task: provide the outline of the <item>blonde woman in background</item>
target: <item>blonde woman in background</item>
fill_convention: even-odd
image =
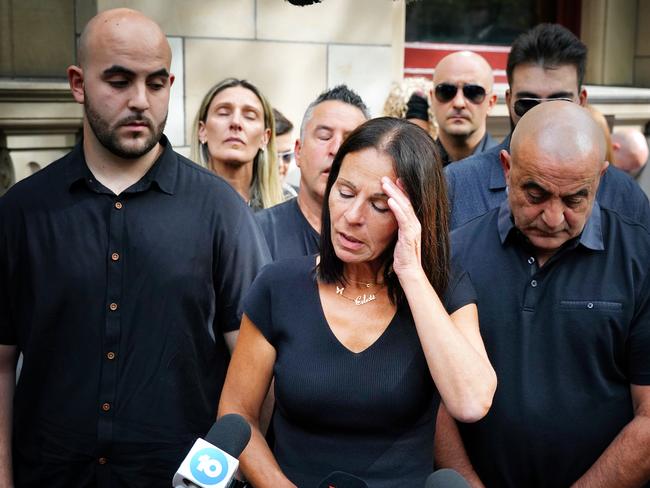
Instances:
[[[398,118],[405,118],[426,130],[429,134],[435,140],[437,136],[437,125],[431,107],[430,95],[432,91],[432,80],[421,77],[408,77],[399,82],[395,82],[392,86],[384,105],[383,111],[383,115]],[[427,101],[426,115],[428,116],[426,121],[420,116],[412,119],[406,115],[409,110],[409,102],[414,94]]]
[[[284,200],[276,162],[275,132],[272,108],[260,91],[250,81],[228,78],[214,85],[204,97],[194,123],[192,143],[192,159],[222,177],[237,191],[253,210],[258,210],[276,205]]]

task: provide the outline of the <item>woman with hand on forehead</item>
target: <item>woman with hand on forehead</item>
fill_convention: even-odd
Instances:
[[[421,487],[433,469],[433,443],[436,415],[441,400],[453,417],[468,423],[482,418],[490,407],[497,379],[488,359],[479,332],[474,292],[466,274],[450,270],[445,186],[433,140],[423,131],[407,121],[386,117],[367,121],[346,139],[336,156],[329,176],[323,211],[320,255],[281,261],[267,266],[259,275],[246,298],[240,334],[221,397],[219,414],[241,413],[253,426],[253,437],[240,459],[243,472],[254,487],[312,487],[333,471],[343,471],[361,478],[371,487]],[[258,428],[260,408],[273,377],[276,406],[274,421],[275,444],[271,452]]]

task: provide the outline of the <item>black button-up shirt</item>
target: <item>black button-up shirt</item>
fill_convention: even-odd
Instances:
[[[262,265],[271,258],[250,209],[227,183],[174,152],[163,138],[164,152],[144,177],[118,196],[99,183],[86,165],[81,144],[70,153],[12,188],[0,201],[0,344],[16,345],[25,358],[15,394],[14,425],[14,451],[17,487],[40,479],[49,486],[79,486],[96,481],[103,485],[158,486],[163,479],[168,483],[191,442],[211,428],[230,355],[222,334],[239,328],[241,298]]]
[[[645,227],[594,203],[593,211],[581,235],[569,241],[540,268],[534,250],[513,224],[509,207],[506,200],[501,206],[459,228],[452,233],[453,253],[470,275],[478,296],[479,323],[489,357],[496,370],[499,383],[491,410],[485,418],[474,424],[459,424],[470,459],[486,486],[525,487],[569,486],[589,468],[633,416],[630,384],[650,385],[650,235]]]

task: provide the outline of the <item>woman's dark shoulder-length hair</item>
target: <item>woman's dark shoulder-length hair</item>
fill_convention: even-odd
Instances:
[[[401,180],[422,228],[421,241],[421,253],[422,265],[426,275],[440,297],[444,295],[448,284],[450,261],[448,220],[448,205],[445,182],[439,155],[433,140],[425,131],[408,121],[391,117],[382,117],[367,121],[348,136],[337,153],[331,168],[324,197],[320,250],[320,262],[317,269],[318,276],[324,283],[346,283],[343,274],[343,262],[336,256],[332,243],[329,198],[333,186],[337,178],[343,161],[348,154],[371,148],[387,155],[392,159],[396,175]],[[391,301],[398,304],[404,301],[404,294],[392,267],[394,247],[397,237],[397,232],[394,240],[381,256],[384,261],[384,278]]]

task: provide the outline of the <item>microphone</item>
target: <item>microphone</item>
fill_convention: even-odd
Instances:
[[[330,474],[319,483],[318,488],[368,488],[368,485],[361,479],[353,475],[339,471],[335,471]]]
[[[425,488],[471,488],[465,479],[455,470],[446,468],[435,471],[428,477],[425,483]]]
[[[181,464],[174,476],[171,485],[176,488],[227,488],[237,472],[239,464],[238,458],[250,440],[251,434],[250,426],[243,417],[237,414],[228,414],[217,420],[207,434],[204,439],[198,438]]]

